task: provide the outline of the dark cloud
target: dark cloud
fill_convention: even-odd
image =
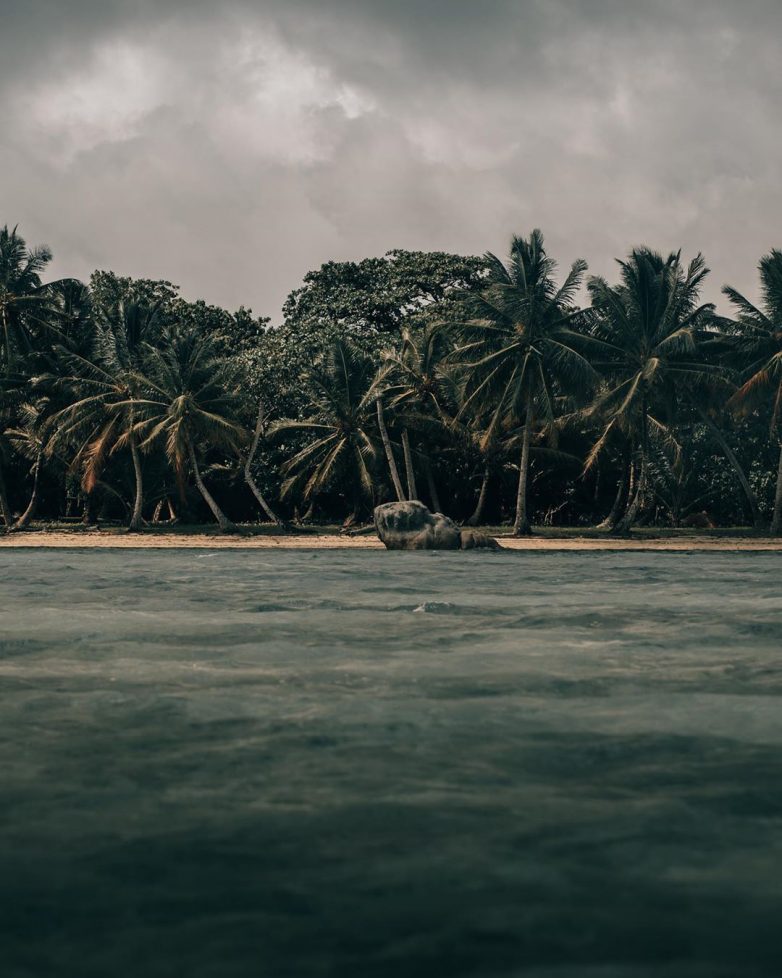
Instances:
[[[565,262],[583,254],[597,272],[612,274],[611,260],[636,243],[705,252],[714,271],[711,298],[725,279],[752,293],[757,258],[780,241],[782,195],[777,172],[782,142],[781,9],[777,0],[681,4],[672,0],[497,0],[481,4],[459,0],[272,0],[261,2],[70,0],[30,0],[3,10],[0,60],[0,221],[19,222],[28,239],[52,244],[59,272],[86,275],[95,266],[176,280],[188,295],[276,315],[282,299],[308,269],[329,258],[358,257],[396,247],[502,251],[510,234],[542,226],[553,252]]]

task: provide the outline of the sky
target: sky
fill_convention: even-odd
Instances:
[[[712,272],[706,298],[716,300],[725,281],[755,296],[757,259],[773,247],[782,247],[782,2],[776,0],[261,0],[0,0],[0,223],[17,224],[29,244],[47,243],[55,252],[54,274],[86,277],[97,267],[123,274],[169,279],[187,296],[234,308],[242,304],[277,322],[285,295],[322,262],[380,255],[392,248],[504,254],[511,236],[542,227],[550,253],[564,265],[584,256],[592,272],[616,279],[615,259],[642,242],[663,251],[704,252]]]

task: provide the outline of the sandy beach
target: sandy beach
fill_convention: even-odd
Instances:
[[[384,548],[374,535],[347,536],[336,533],[295,533],[291,534],[221,535],[214,533],[182,532],[130,534],[115,527],[104,530],[32,530],[0,536],[0,548],[50,548],[194,549],[274,549],[317,550],[328,549],[373,550]],[[609,537],[535,535],[527,538],[514,538],[497,533],[496,538],[504,549],[531,551],[631,551],[782,552],[782,539],[719,535],[635,536],[628,539]]]

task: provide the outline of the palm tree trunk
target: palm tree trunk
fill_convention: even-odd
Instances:
[[[635,476],[636,467],[634,461],[630,462],[630,476],[626,510],[622,518],[617,522],[613,532],[619,535],[628,535],[635,523],[645,501],[647,477],[647,414],[646,403],[644,400],[642,427],[642,434],[639,455],[637,478]]]
[[[342,526],[342,530],[347,530],[358,522],[361,510],[363,500],[361,495],[360,486],[357,481],[353,481],[352,486],[352,511],[344,520]]]
[[[530,444],[532,423],[531,410],[531,398],[528,397],[526,414],[523,432],[516,505],[516,512],[513,530],[513,536],[531,535],[531,527],[528,516],[528,481]]]
[[[258,448],[263,430],[264,414],[263,402],[259,402],[258,414],[252,442],[244,467],[244,475],[245,481],[261,507],[269,519],[282,529],[285,525],[272,509],[260,491],[252,475],[251,466]]]
[[[8,502],[6,488],[2,468],[2,463],[0,460],[0,516],[7,527],[10,527],[12,523],[12,516]]]
[[[780,450],[778,468],[773,515],[770,531],[772,535],[779,535],[782,531],[782,442],[780,442]]]
[[[608,529],[613,530],[619,521],[625,497],[625,492],[629,487],[629,475],[626,465],[618,482],[617,491],[613,505],[608,515],[597,527],[599,529]]]
[[[618,535],[627,535],[635,524],[645,498],[646,480],[647,476],[646,465],[646,459],[642,457],[639,472],[635,494],[629,500],[627,509],[624,515],[617,523],[613,531]]]
[[[8,316],[8,306],[5,300],[0,307],[2,310],[2,319],[3,339],[5,351],[6,368],[10,373],[12,364],[12,350],[10,336],[10,328]]]
[[[34,514],[37,506],[39,483],[39,477],[42,460],[42,451],[38,451],[33,467],[33,485],[30,500],[26,509],[14,524],[12,529],[16,530],[21,529],[28,525]]]
[[[424,456],[424,466],[428,491],[434,512],[442,512],[442,510],[430,460],[428,456]]]
[[[473,513],[465,524],[469,526],[475,526],[479,525],[482,518],[488,494],[488,488],[490,480],[490,468],[488,463],[484,468],[481,487],[478,499]]]
[[[698,406],[697,413],[722,451],[725,457],[732,468],[740,484],[750,509],[753,526],[759,530],[763,525],[763,520],[756,496],[750,485],[745,473],[738,459],[719,428],[702,408]]]
[[[136,532],[141,530],[143,525],[142,515],[143,501],[143,476],[141,462],[140,453],[135,434],[131,433],[129,440],[135,478],[135,493],[133,509],[130,522],[128,528],[130,532]]]
[[[95,522],[93,515],[94,501],[92,491],[85,494],[83,506],[82,519],[82,523],[87,526],[93,525]]]
[[[634,467],[631,462],[631,478],[627,509],[623,517],[617,524],[614,532],[620,535],[628,535],[636,521],[646,498],[646,487],[648,475],[648,403],[645,395],[642,403],[641,432],[641,438],[639,452],[639,459],[638,474],[633,495],[633,479]]]
[[[202,496],[209,507],[217,522],[221,532],[236,532],[236,525],[228,519],[222,511],[210,493],[202,480],[195,453],[191,442],[188,441],[188,452],[196,484]]]
[[[393,483],[397,496],[398,501],[404,501],[405,497],[395,459],[385,423],[382,403],[382,399],[378,396],[376,400],[376,404],[378,424]]]
[[[402,442],[404,457],[409,500],[417,500],[418,496],[414,470],[408,432],[406,428],[403,429],[401,438]]]

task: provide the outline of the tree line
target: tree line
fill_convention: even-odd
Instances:
[[[708,270],[701,254],[690,261],[639,246],[618,262],[616,281],[588,275],[586,261],[577,260],[561,278],[539,231],[512,239],[507,259],[400,251],[357,262],[327,262],[287,298],[281,322],[184,299],[171,283],[96,271],[88,281],[44,279],[52,256],[48,247],[29,248],[17,229],[0,230],[0,521],[7,531],[22,529],[34,520],[124,521],[132,532],[151,524],[200,521],[209,515],[227,532],[238,522],[271,521],[284,528],[311,520],[358,524],[381,501],[416,499],[467,524],[506,523],[520,536],[535,524],[597,526],[622,535],[638,525],[749,525],[778,534],[782,527],[782,252],[774,250],[760,260],[760,302],[723,287],[733,315],[723,316],[700,298]]]

